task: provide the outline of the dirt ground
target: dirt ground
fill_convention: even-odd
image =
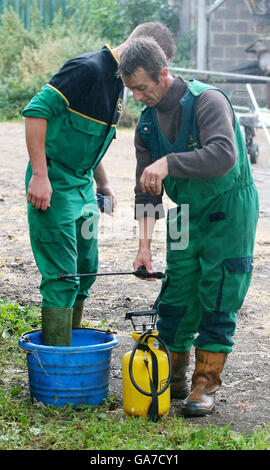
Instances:
[[[189,423],[198,423],[204,426],[208,423],[222,426],[229,425],[232,430],[251,432],[256,426],[262,426],[270,421],[270,367],[269,363],[270,329],[270,159],[270,147],[263,131],[258,129],[255,141],[259,144],[260,152],[258,163],[253,165],[253,172],[260,196],[260,215],[256,241],[254,271],[252,282],[246,299],[240,311],[233,352],[228,358],[223,374],[223,386],[217,393],[215,412],[207,418],[188,418]],[[0,239],[0,297],[26,305],[40,305],[41,299],[39,292],[40,275],[35,265],[29,242],[24,187],[24,174],[28,158],[24,138],[24,125],[19,123],[0,123],[0,212],[1,216]],[[119,129],[117,138],[111,146],[104,161],[117,195],[118,208],[114,218],[102,215],[100,223],[100,253],[100,272],[130,271],[137,251],[138,238],[137,225],[133,220],[133,195],[135,163],[133,145],[133,131]],[[123,354],[132,348],[133,342],[130,336],[132,324],[124,319],[126,312],[151,308],[160,290],[160,281],[152,282],[141,281],[132,276],[99,276],[92,289],[92,298],[87,300],[84,319],[91,322],[91,326],[111,329],[117,332],[121,344],[113,350],[112,357],[110,385],[110,395],[116,396],[120,408],[122,399],[121,376],[121,362]],[[165,228],[164,219],[157,223],[153,244],[153,265],[155,270],[165,270]],[[181,416],[181,400],[172,400],[170,415]],[[25,388],[28,387],[27,369],[18,371],[14,365],[17,374],[25,374]],[[193,358],[188,375],[191,379],[194,362]],[[171,203],[165,198],[165,206],[169,207]]]

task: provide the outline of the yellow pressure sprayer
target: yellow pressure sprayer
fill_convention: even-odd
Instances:
[[[123,405],[124,411],[127,416],[139,416],[143,418],[147,418],[153,421],[158,421],[160,417],[168,415],[170,408],[170,394],[171,362],[170,353],[164,341],[159,338],[155,327],[157,311],[152,309],[151,311],[128,312],[125,318],[132,321],[134,329],[132,336],[135,341],[133,349],[125,354],[122,360],[122,375]],[[142,333],[136,330],[137,325],[133,322],[133,317],[144,317],[150,316],[150,322],[142,324],[143,329]],[[153,345],[156,341],[160,344],[162,348],[157,348]]]
[[[162,416],[166,416],[169,412],[170,406],[170,398],[171,360],[170,353],[164,341],[158,337],[158,333],[155,327],[157,313],[156,306],[168,282],[168,278],[164,284],[160,294],[153,306],[153,310],[127,313],[126,318],[131,320],[134,328],[132,336],[135,341],[133,350],[125,354],[122,361],[123,401],[124,410],[126,415],[135,416],[139,416],[156,421]],[[69,274],[63,273],[57,275],[57,279],[65,279],[89,276],[128,275],[132,274],[140,278],[152,278],[161,279],[167,277],[164,273],[160,272],[147,273],[145,266],[142,266],[135,271],[128,272],[94,273]],[[142,332],[136,331],[136,326],[133,321],[133,317],[141,317],[143,316],[150,317],[150,323],[144,323]],[[163,348],[156,348],[154,344],[156,340]]]

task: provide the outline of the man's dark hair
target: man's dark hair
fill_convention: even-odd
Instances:
[[[128,38],[127,41],[133,40],[140,37],[152,37],[157,42],[164,52],[168,61],[172,60],[175,54],[176,50],[176,46],[175,41],[173,35],[169,29],[165,25],[161,23],[156,21],[157,22],[149,22],[143,23],[137,26],[132,32]]]
[[[134,73],[136,69],[142,68],[146,71],[149,77],[156,82],[158,82],[160,73],[162,68],[167,67],[167,62],[165,54],[161,48],[154,39],[147,37],[141,37],[130,41],[129,41],[126,47],[120,57],[120,62],[118,68],[118,76],[127,77]]]

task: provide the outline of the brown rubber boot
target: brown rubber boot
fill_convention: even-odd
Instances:
[[[187,377],[186,375],[189,364],[190,356],[190,351],[182,352],[176,352],[170,351],[171,362],[172,366],[171,378],[170,387],[170,394],[172,398],[181,399],[185,399],[189,392],[189,387],[187,381]],[[164,349],[160,344],[159,348],[164,351]]]
[[[172,364],[172,373],[170,386],[171,394],[171,398],[181,399],[185,399],[189,393],[189,387],[187,381],[187,370],[189,365],[190,353],[189,351],[183,352],[176,352],[170,351],[171,358]]]
[[[212,413],[215,407],[215,393],[221,385],[221,380],[220,375],[223,369],[226,360],[227,354],[223,353],[217,353],[195,349],[195,356],[196,361],[195,366],[195,370],[192,377],[192,390],[189,396],[185,401],[182,411],[183,415],[189,417],[202,416]]]

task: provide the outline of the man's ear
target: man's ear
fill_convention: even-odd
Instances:
[[[163,80],[167,78],[168,76],[169,70],[168,72],[168,67],[163,67],[161,70],[159,77],[161,81],[162,80]]]

